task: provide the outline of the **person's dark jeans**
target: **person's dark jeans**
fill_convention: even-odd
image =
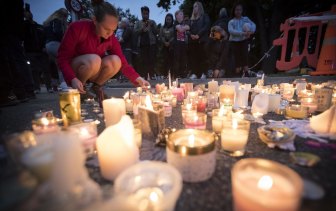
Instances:
[[[9,63],[8,55],[6,53],[6,49],[2,42],[1,44],[0,49],[0,76],[0,99],[2,99],[2,100],[8,97],[8,95],[12,92],[13,88],[13,80]]]
[[[195,74],[197,77],[201,77],[202,73],[206,70],[206,66],[205,61],[206,63],[206,57],[204,48],[202,43],[196,42],[190,42],[188,47],[189,57],[188,59],[189,63],[189,67],[191,71],[191,74]]]
[[[30,68],[27,63],[27,59],[23,49],[22,42],[19,38],[20,37],[12,35],[7,37],[8,53],[9,61],[11,69],[13,74],[14,88],[14,93],[20,98],[25,95],[28,94],[28,96],[33,95],[34,95],[34,86],[32,74]]]
[[[184,42],[177,41],[174,46],[173,59],[172,78],[180,78],[187,77],[187,44]]]
[[[149,73],[151,77],[155,74],[154,68],[156,60],[156,45],[151,45],[149,46],[141,46],[140,49],[141,65],[139,66],[140,70],[140,74],[142,77],[146,77],[148,73]]]
[[[51,89],[51,76],[49,66],[49,58],[47,54],[43,52],[28,52],[27,55],[28,58],[30,63],[30,68],[31,68],[34,81],[34,89],[39,91],[40,87],[41,74],[43,74],[43,78],[47,89]]]
[[[130,65],[134,65],[132,63],[132,49],[124,49],[122,50],[125,57],[127,61]]]
[[[172,72],[173,55],[173,48],[169,46],[170,47],[163,46],[162,48],[162,52],[164,64],[163,71],[162,73],[166,76],[168,75],[168,71],[171,70]]]

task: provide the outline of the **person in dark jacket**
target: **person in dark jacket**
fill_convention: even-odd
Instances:
[[[214,22],[212,26],[219,26],[223,29],[224,29],[225,32],[228,33],[228,23],[230,19],[228,16],[226,8],[221,8],[219,14],[218,19]]]
[[[169,70],[171,70],[173,54],[173,49],[174,31],[174,27],[173,23],[174,19],[172,14],[168,13],[165,18],[165,21],[163,26],[160,30],[159,38],[161,42],[162,46],[162,51],[164,63],[164,67],[163,74],[166,75],[167,75]]]
[[[33,14],[29,11],[25,11],[24,32],[24,47],[31,69],[34,81],[34,85],[35,93],[39,93],[41,91],[40,84],[41,76],[43,72],[43,77],[48,93],[52,93],[53,91],[51,87],[51,80],[49,67],[48,60],[48,56],[45,51],[45,35],[44,30],[42,25],[38,24],[33,20]]]
[[[226,69],[227,59],[228,50],[227,33],[219,26],[213,26],[211,29],[210,38],[206,45],[206,50],[208,57],[207,62],[208,60],[209,76],[215,78],[223,77]]]
[[[50,66],[52,79],[52,83],[54,91],[58,91],[57,87],[59,83],[63,83],[63,86],[66,86],[63,76],[61,72],[58,68],[56,64],[56,59],[59,47],[64,34],[67,28],[68,23],[67,20],[68,16],[68,12],[65,8],[60,8],[50,15],[43,24],[45,30],[46,38],[46,50],[49,56],[50,60]]]
[[[190,19],[190,27],[189,52],[189,62],[192,73],[191,79],[194,79],[198,77],[204,78],[204,73],[206,69],[205,63],[206,61],[206,57],[204,49],[204,46],[207,41],[210,27],[210,20],[208,15],[204,13],[204,10],[201,2],[196,1],[193,6],[193,11],[192,15]]]
[[[132,64],[132,37],[133,31],[132,33],[132,28],[129,27],[129,20],[126,18],[122,18],[121,22],[120,23],[120,27],[123,31],[121,36],[119,39],[119,40],[123,53],[125,56],[129,64]]]

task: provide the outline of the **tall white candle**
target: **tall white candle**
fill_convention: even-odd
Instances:
[[[134,140],[134,129],[132,121],[129,116],[125,115],[121,118],[120,122],[107,128],[101,133],[97,139],[97,145],[98,157],[101,170],[102,174],[105,179],[111,180],[115,179],[118,174],[128,167],[138,162],[139,158],[139,151],[137,146]]]
[[[252,113],[256,113],[258,112],[263,114],[267,114],[268,112],[269,99],[269,95],[265,93],[261,93],[257,95],[256,95],[253,101],[251,111]]]
[[[240,89],[242,90],[238,90],[237,94],[236,92],[236,96],[235,103],[236,107],[246,108],[248,106],[248,102],[249,92],[248,90]]]
[[[110,98],[112,99],[107,99],[103,101],[103,108],[104,112],[105,122],[106,127],[113,125],[119,122],[122,116],[126,114],[126,107],[124,99],[120,98]]]

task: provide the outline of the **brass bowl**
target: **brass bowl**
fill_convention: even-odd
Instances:
[[[259,137],[264,143],[269,144],[269,143],[276,144],[283,144],[291,142],[294,140],[295,136],[294,132],[289,128],[287,127],[281,126],[277,126],[266,125],[262,126],[257,129],[259,136]]]

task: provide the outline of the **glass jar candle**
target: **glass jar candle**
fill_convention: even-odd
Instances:
[[[245,147],[247,143],[249,134],[250,126],[250,122],[245,120],[232,119],[223,122],[223,128],[221,132],[221,142],[222,148],[223,150],[228,152],[230,156],[240,156],[244,155],[245,151]]]
[[[303,189],[303,182],[299,175],[291,169],[279,163],[265,159],[253,158],[247,158],[239,161],[234,165],[231,172],[232,184],[232,190],[234,206],[234,210],[257,211],[265,211],[269,210],[280,211],[294,211],[299,209],[301,197]]]
[[[167,151],[167,162],[176,168],[181,174],[184,181],[189,182],[199,182],[204,181],[210,178],[213,174],[215,170],[216,162],[216,155],[215,142],[213,134],[208,131],[204,130],[187,129],[183,129],[175,132],[170,135],[167,142],[166,153]]]
[[[204,113],[187,113],[184,118],[184,122],[185,128],[196,129],[206,129],[206,127],[207,115]]]
[[[285,117],[291,119],[291,118],[298,119],[304,119],[308,117],[308,107],[305,107],[300,105],[294,104],[296,105],[288,105],[286,108],[285,113]]]

